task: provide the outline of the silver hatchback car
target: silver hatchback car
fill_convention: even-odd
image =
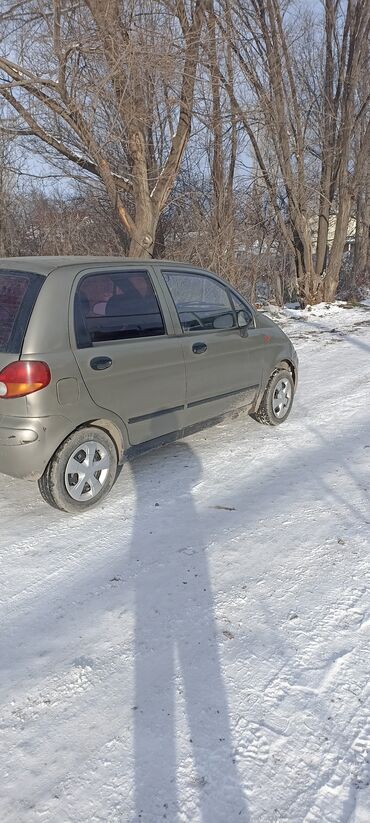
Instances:
[[[175,262],[84,257],[0,259],[0,471],[13,477],[37,480],[42,497],[51,505],[68,512],[79,512],[96,504],[110,491],[123,460],[136,452],[182,436],[240,409],[247,409],[258,421],[272,425],[282,424],[290,412],[297,383],[298,357],[288,337],[268,318],[255,310],[228,284],[209,272]]]

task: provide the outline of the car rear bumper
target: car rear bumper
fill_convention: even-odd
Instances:
[[[73,428],[71,421],[61,416],[57,416],[37,418],[21,418],[0,416],[0,472],[7,475],[17,478],[36,480],[41,477],[50,459],[56,450]]]

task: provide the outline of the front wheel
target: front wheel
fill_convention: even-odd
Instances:
[[[287,369],[277,369],[271,376],[267,384],[260,406],[254,416],[257,421],[268,425],[275,426],[284,422],[288,416],[291,410],[294,396],[294,383],[292,375]]]
[[[105,497],[113,486],[117,473],[117,454],[115,446],[110,436],[102,430],[94,427],[86,427],[73,433],[64,441],[51,459],[42,477],[38,482],[40,492],[45,501],[52,506],[70,513],[78,513],[93,507]]]

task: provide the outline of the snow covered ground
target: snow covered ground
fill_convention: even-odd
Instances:
[[[0,820],[4,823],[273,823],[367,823],[370,819],[370,707],[369,703],[370,579],[370,310],[335,308],[279,313],[278,319],[294,340],[300,356],[300,388],[288,424],[273,430],[243,417],[146,456],[125,468],[108,502],[91,513],[73,519],[46,507],[33,485],[0,477],[1,555],[0,604],[1,717],[0,722]]]

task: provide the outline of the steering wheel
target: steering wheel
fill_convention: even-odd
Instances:
[[[203,323],[201,319],[193,310],[185,311],[181,312],[180,317],[180,318],[182,324],[184,321],[183,315],[185,315],[189,318],[189,315],[196,320],[199,325],[199,328],[203,328]],[[189,322],[186,318],[185,323],[188,325]],[[192,325],[190,328],[194,328]]]

